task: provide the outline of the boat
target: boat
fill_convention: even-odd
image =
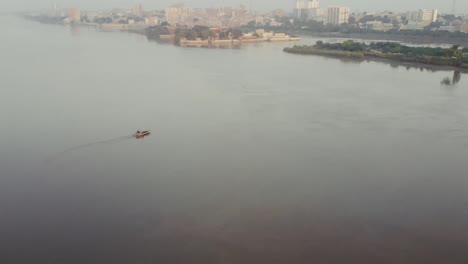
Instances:
[[[137,138],[142,138],[146,136],[150,135],[150,131],[141,131],[139,130],[133,135]]]

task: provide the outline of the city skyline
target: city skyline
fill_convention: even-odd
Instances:
[[[151,0],[141,0],[137,1],[131,0],[105,0],[101,1],[87,0],[9,0],[0,2],[0,8],[5,11],[18,11],[44,9],[52,6],[55,2],[60,6],[64,7],[69,6],[78,6],[83,9],[106,9],[116,7],[130,7],[137,3],[141,3],[145,9],[164,9],[166,6],[178,3],[182,3],[192,7],[206,7],[228,5],[243,5],[254,10],[263,11],[267,11],[280,8],[290,11],[294,9],[296,0],[290,1],[275,0],[271,1],[263,0],[225,0],[221,1],[205,0],[190,0],[186,1],[168,0],[161,0],[157,1]],[[323,7],[334,5],[348,6],[353,11],[381,11],[385,10],[394,11],[406,11],[418,9],[437,9],[444,13],[452,13],[452,1],[442,0],[415,0],[409,1],[399,0],[395,0],[391,2],[379,2],[368,0],[321,0],[319,4]],[[456,14],[468,14],[468,2],[457,1],[456,10]]]

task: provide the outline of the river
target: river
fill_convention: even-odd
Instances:
[[[281,49],[294,43],[267,43],[251,44],[232,49],[184,48],[147,41],[142,35],[42,24],[4,15],[0,20],[2,31],[0,35],[0,206],[0,264],[35,263],[42,264],[145,263],[381,263],[466,263],[468,256],[468,76],[448,71],[431,71],[376,62],[352,62],[329,58],[285,54]],[[138,140],[130,136],[138,129],[150,129],[153,135]],[[306,38],[301,42],[309,44],[316,40]]]

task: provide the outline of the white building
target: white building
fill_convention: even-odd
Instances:
[[[137,16],[141,16],[143,15],[142,4],[140,3],[138,3],[134,5],[133,10],[133,14]]]
[[[166,15],[166,19],[169,24],[184,24],[187,17],[191,15],[193,13],[193,9],[189,7],[186,7],[182,5],[173,5],[175,6],[167,7],[165,10]]]
[[[160,20],[159,17],[155,16],[150,16],[152,17],[146,17],[145,20],[145,24],[148,25],[156,25],[160,24]]]
[[[365,28],[374,30],[379,31],[388,31],[394,29],[394,25],[391,23],[384,23],[380,21],[369,21],[365,23]]]
[[[438,11],[436,10],[429,10],[419,9],[421,10],[410,12],[408,15],[408,21],[407,25],[402,25],[401,29],[404,30],[423,30],[432,23],[437,21],[438,17]]]
[[[305,1],[303,0],[297,0],[296,2],[295,13],[297,17],[302,17],[306,14],[307,6]]]
[[[308,18],[311,20],[313,20],[321,22],[326,22],[327,20],[327,12],[328,12],[327,8],[314,8],[309,10],[309,14]]]
[[[306,18],[308,18],[313,9],[318,9],[320,5],[318,0],[296,0],[296,6],[295,10],[296,14],[297,17]]]
[[[455,32],[457,31],[457,28],[455,26],[451,25],[447,26],[441,26],[437,29],[440,31],[444,31]]]
[[[315,9],[320,7],[320,5],[318,0],[309,0],[307,6],[307,7],[310,11],[310,9]]]
[[[438,10],[434,9],[435,10],[430,10],[420,9],[420,10],[412,12],[410,12],[408,17],[410,22],[420,22],[424,23],[429,24],[433,22],[436,22],[438,17]]]
[[[336,6],[332,6],[334,7],[328,7],[327,10],[327,24],[331,24],[338,25],[345,23],[348,23],[349,18],[350,14],[350,8],[346,7]]]

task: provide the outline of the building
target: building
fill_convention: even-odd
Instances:
[[[192,8],[183,6],[184,5],[176,5],[168,7],[165,10],[166,15],[166,19],[169,24],[184,24],[186,20],[186,18],[190,16],[193,12]]]
[[[411,12],[407,14],[408,19],[408,23],[406,25],[402,25],[400,29],[405,30],[423,30],[427,28],[430,24],[437,21],[438,17],[438,11],[436,10],[431,10],[419,9],[421,10]]]
[[[384,23],[381,21],[369,21],[365,23],[365,27],[366,29],[370,29],[378,31],[387,31],[395,29],[394,25],[391,23]]]
[[[309,10],[312,9],[316,9],[320,7],[319,2],[318,0],[309,0],[307,6],[307,7]]]
[[[413,22],[409,21],[408,24],[404,25],[401,25],[400,30],[424,30],[428,25],[427,23],[417,22]]]
[[[466,33],[468,33],[468,22],[466,22],[460,26],[460,31]]]
[[[319,7],[319,1],[317,0],[296,0],[296,5],[295,12],[297,17],[302,18],[307,18],[309,17],[312,10],[320,8]]]
[[[327,20],[327,8],[314,8],[309,10],[309,14],[308,19],[320,22],[326,22]]]
[[[263,16],[256,16],[255,19],[255,23],[258,25],[264,25],[270,20],[267,17]]]
[[[68,9],[68,17],[69,21],[73,23],[74,22],[80,22],[81,20],[81,13],[80,9],[75,7],[72,7]]]
[[[440,31],[456,32],[457,30],[456,26],[452,25],[448,25],[444,26],[441,26],[437,29]]]
[[[299,18],[304,16],[304,13],[306,9],[306,4],[304,0],[297,0],[296,3],[295,11],[296,17],[298,17]]]
[[[348,23],[349,18],[350,14],[350,8],[346,7],[334,6],[332,7],[328,7],[327,10],[327,24],[339,25],[344,23]]]
[[[152,17],[146,17],[145,20],[145,24],[150,25],[158,25],[160,22],[159,17],[155,16],[150,16]]]
[[[432,23],[432,22],[436,22],[438,17],[438,10],[434,9],[435,10],[430,10],[420,9],[420,10],[412,12],[410,12],[408,16],[408,20],[411,22],[424,23],[428,25]]]
[[[137,16],[141,16],[143,15],[142,4],[140,3],[138,3],[134,5],[133,10],[133,15]]]

